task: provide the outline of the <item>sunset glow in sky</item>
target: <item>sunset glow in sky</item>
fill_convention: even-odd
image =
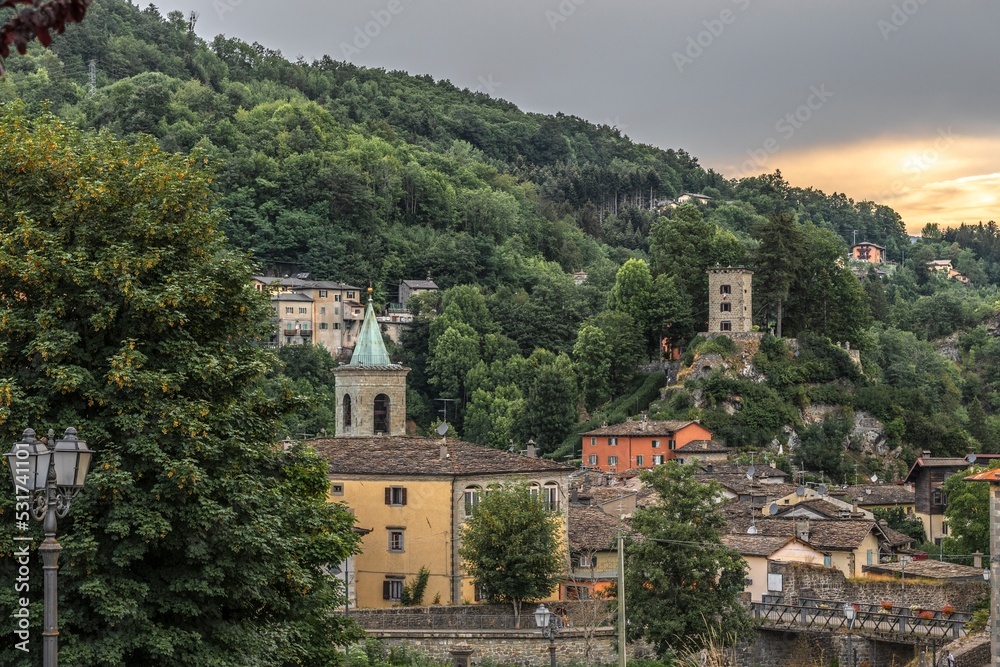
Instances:
[[[511,101],[528,112],[563,113],[614,126],[637,142],[685,150],[729,179],[779,169],[793,185],[843,193],[856,200],[872,199],[895,207],[913,233],[930,221],[945,225],[1000,219],[1000,92],[996,71],[1000,48],[995,32],[1000,23],[1000,3],[977,0],[809,0],[439,0],[285,0],[279,8],[256,0],[161,0],[159,9],[198,13],[196,32],[208,41],[220,33],[311,61],[326,55],[358,65],[425,74]]]

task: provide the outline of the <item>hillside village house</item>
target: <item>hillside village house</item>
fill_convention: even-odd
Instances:
[[[676,458],[676,451],[694,440],[711,440],[712,433],[695,421],[651,421],[641,420],[606,426],[582,434],[582,455],[585,466],[609,472],[618,472],[630,469],[648,469]]]
[[[864,242],[851,247],[851,258],[855,260],[876,264],[880,264],[886,261],[886,248],[873,243]]]
[[[439,289],[435,282],[428,276],[426,280],[404,280],[400,282],[398,290],[398,298],[399,304],[403,310],[408,310],[408,302],[411,297],[424,292],[431,291],[436,291]]]
[[[309,344],[321,345],[336,357],[346,355],[354,345],[363,319],[364,310],[359,300],[361,293],[360,288],[331,281],[315,281],[290,277],[254,276],[253,283],[256,290],[270,293],[273,312],[272,319],[275,329],[269,344],[274,347]]]
[[[769,562],[795,562],[822,565],[828,555],[809,544],[793,536],[745,535],[724,535],[722,541],[724,545],[738,552],[746,563],[748,569],[744,591],[750,594],[752,602],[761,602],[764,595],[780,593],[780,589],[772,589],[768,578]]]
[[[597,597],[605,597],[617,578],[617,553],[616,542],[618,531],[623,528],[623,522],[619,517],[604,511],[597,506],[573,504],[569,508],[569,541],[571,564],[570,576],[563,584],[563,599],[570,600],[591,599]]]
[[[967,457],[931,457],[929,451],[924,451],[922,456],[916,460],[905,478],[905,482],[913,485],[915,496],[915,515],[922,521],[928,541],[938,544],[949,533],[947,520],[944,514],[948,499],[943,488],[945,480],[953,474],[966,470],[972,466]]]
[[[355,557],[354,605],[361,607],[388,607],[399,603],[404,584],[412,580],[423,566],[431,573],[424,601],[457,604],[476,601],[477,596],[471,579],[463,575],[460,555],[461,527],[489,487],[511,481],[526,483],[559,519],[563,544],[568,541],[567,524],[569,478],[575,468],[535,458],[531,448],[526,456],[454,440],[405,437],[405,379],[408,369],[391,361],[382,340],[369,295],[365,320],[350,362],[335,369],[337,437],[309,441],[328,463],[331,502],[343,502],[356,514],[358,527],[368,531],[363,537],[363,551]]]

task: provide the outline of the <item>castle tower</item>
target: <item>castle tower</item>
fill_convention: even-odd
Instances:
[[[730,267],[726,268],[716,267],[707,271],[709,280],[709,310],[708,333],[743,333],[752,331],[752,271],[743,267]]]
[[[369,288],[368,304],[362,328],[349,363],[334,369],[336,405],[336,437],[405,436],[406,395],[406,377],[410,369],[404,366],[392,363],[386,350],[372,304],[371,288]]]

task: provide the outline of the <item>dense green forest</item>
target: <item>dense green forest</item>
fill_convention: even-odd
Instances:
[[[724,342],[695,339],[707,318],[707,268],[720,264],[754,266],[755,322],[762,330],[800,339],[797,355],[778,338],[766,338],[753,362],[768,376],[761,382],[720,374],[692,381],[650,408],[658,416],[700,418],[734,446],[761,447],[787,440],[789,427],[802,437],[797,464],[841,476],[848,466],[842,449],[856,410],[871,413],[886,425],[887,438],[907,456],[924,447],[940,454],[1000,448],[1000,372],[995,323],[1000,262],[1000,233],[994,223],[942,231],[930,225],[921,241],[912,246],[899,215],[884,205],[791,185],[778,173],[734,180],[705,167],[685,151],[635,144],[617,130],[569,115],[529,115],[510,103],[422,75],[363,68],[330,59],[292,62],[266,47],[220,36],[208,42],[195,35],[195,18],[116,0],[95,0],[83,24],[71,26],[51,47],[8,59],[8,77],[0,82],[0,103],[22,103],[30,114],[48,110],[76,124],[133,139],[151,134],[164,152],[195,152],[210,170],[227,237],[267,271],[308,272],[313,278],[375,285],[378,300],[389,301],[400,279],[432,276],[443,291],[415,301],[416,323],[393,354],[410,366],[408,413],[424,429],[439,418],[437,398],[455,400],[449,419],[463,437],[501,448],[535,439],[545,453],[571,454],[573,432],[601,420],[620,420],[647,408],[665,382],[663,374],[641,375],[638,364],[658,358],[661,337],[687,352],[687,363],[705,346],[733,355]],[[287,422],[287,434],[332,432],[332,361],[323,349],[282,350],[269,387],[277,396],[291,382],[303,401]],[[846,241],[855,238],[880,244],[899,265],[888,276],[850,271]],[[929,259],[948,259],[973,282],[966,287],[925,269]],[[803,425],[801,411],[814,403],[836,408],[821,424]],[[834,342],[848,341],[863,353],[863,370],[845,362]],[[661,206],[686,191],[712,197],[706,205]],[[742,410],[731,415],[722,406],[729,395],[740,395]],[[952,336],[947,357],[932,342]],[[89,62],[95,61],[96,83],[88,85]],[[574,284],[574,271],[586,271],[586,283]]]

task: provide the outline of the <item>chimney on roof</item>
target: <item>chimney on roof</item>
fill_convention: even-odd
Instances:
[[[440,444],[440,460],[447,460],[450,456],[447,444]]]
[[[705,469],[706,473],[711,474],[713,473],[713,466],[710,462]]]
[[[797,538],[804,542],[808,542],[810,537],[810,525],[808,519],[797,519],[795,523],[795,534]]]
[[[536,449],[535,444],[533,440],[529,440],[526,447],[526,456],[529,458],[536,458]]]
[[[928,450],[923,450],[922,455],[924,458],[928,458],[931,457],[931,452]]]
[[[579,494],[578,490],[575,486],[570,489],[570,504],[577,504],[579,501]]]

